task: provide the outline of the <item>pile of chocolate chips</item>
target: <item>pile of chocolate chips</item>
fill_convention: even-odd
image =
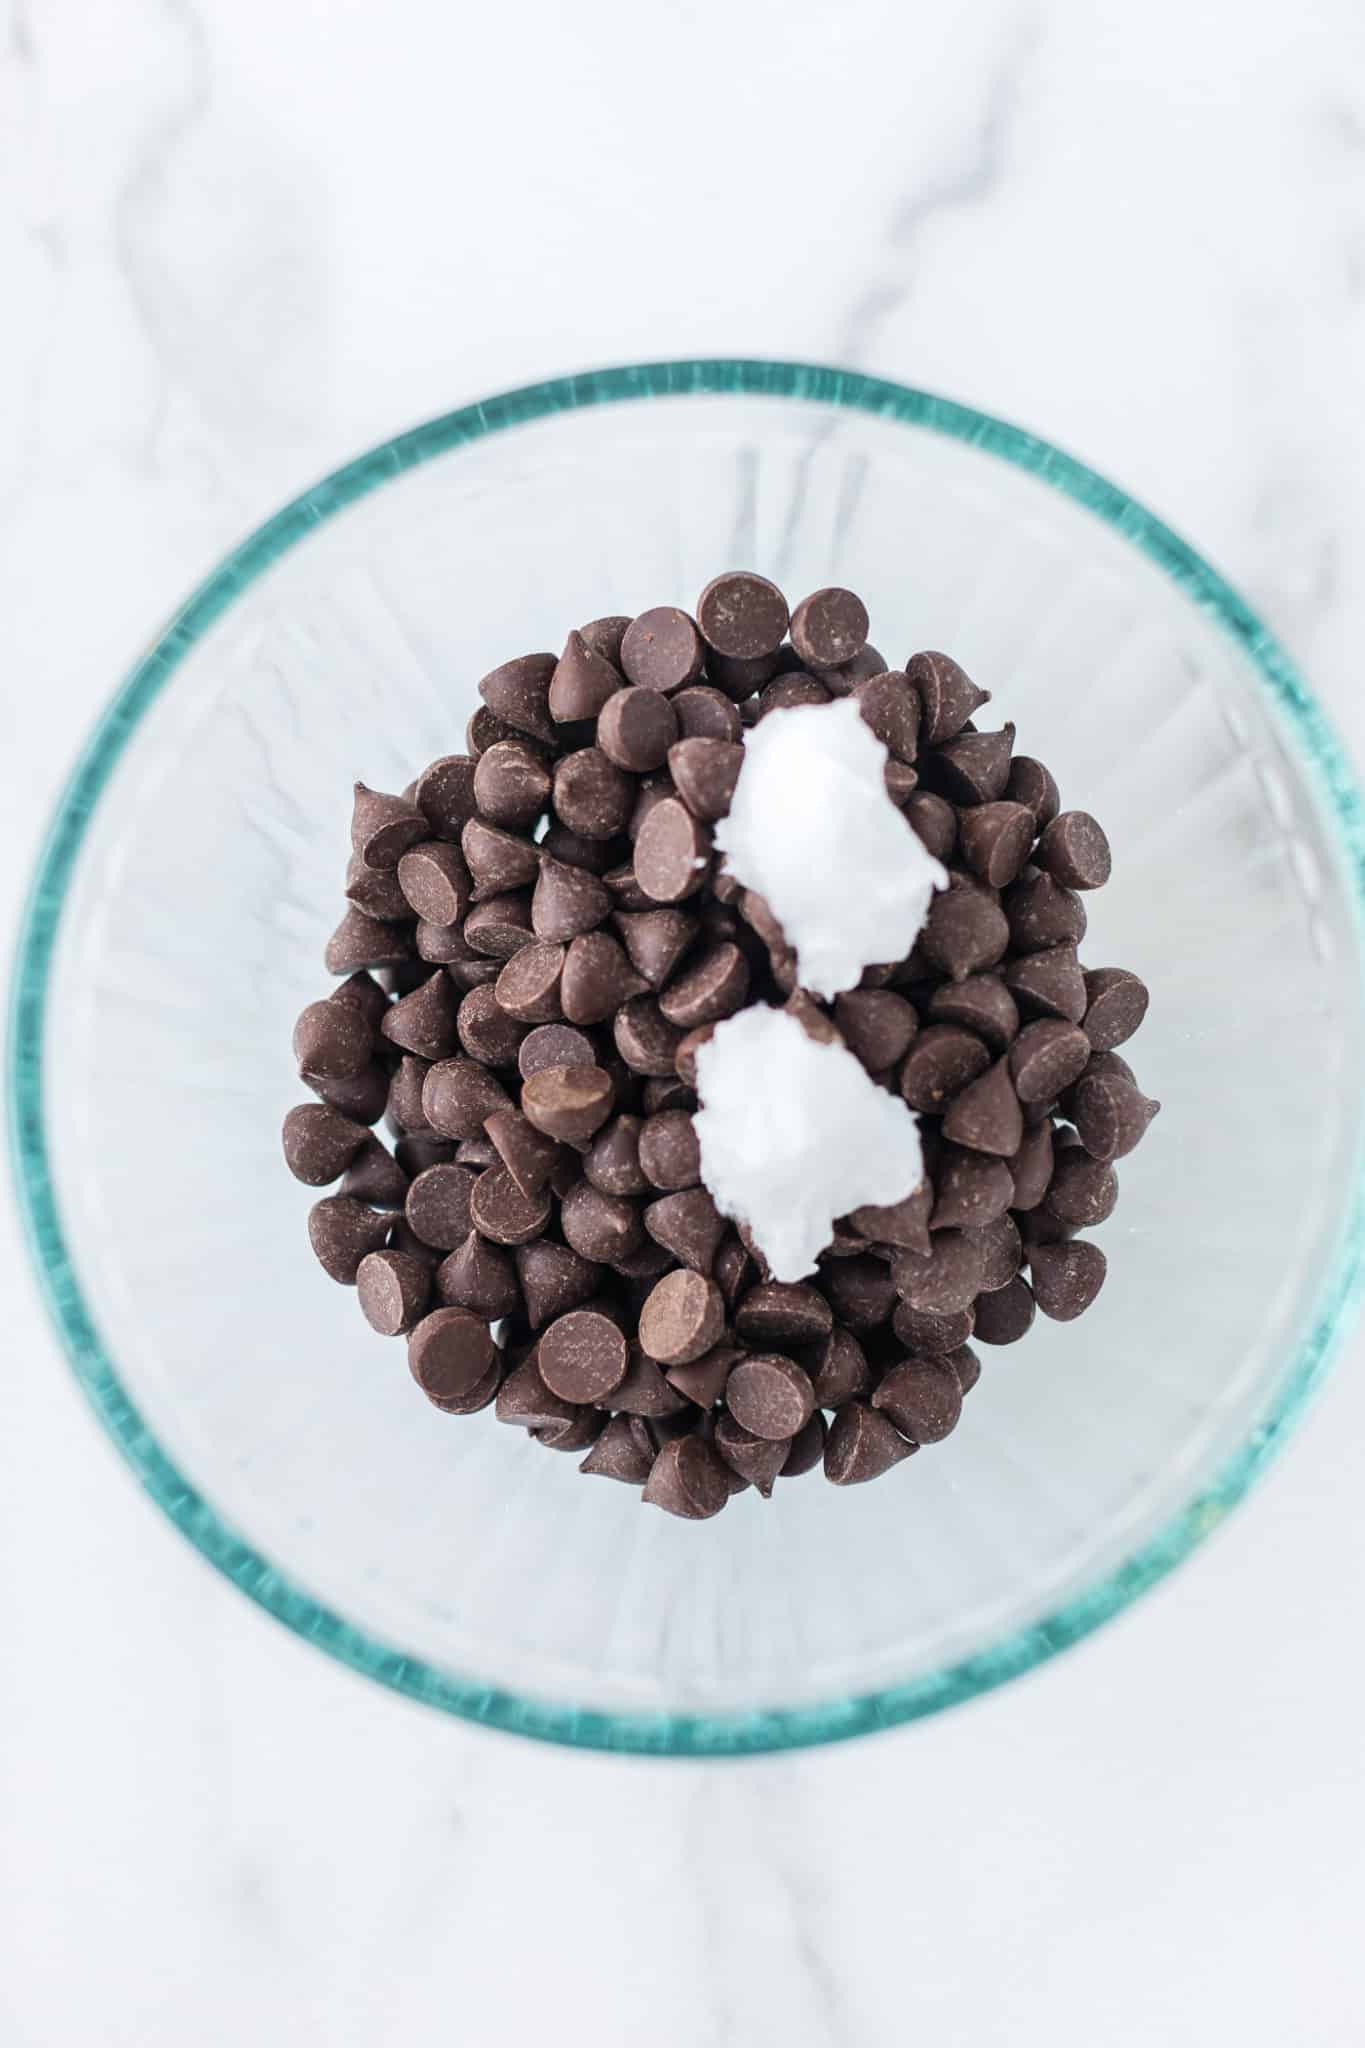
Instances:
[[[867,641],[867,610],[850,590],[819,590],[790,613],[778,588],[738,571],[712,580],[692,615],[669,606],[571,631],[562,655],[523,655],[485,676],[464,752],[437,760],[400,796],[356,786],[344,915],[325,952],[341,987],[300,1015],[293,1048],[316,1101],[290,1110],[283,1130],[288,1167],[310,1187],[342,1183],[308,1218],[315,1256],[382,1335],[405,1335],[412,1377],[438,1409],[465,1416],[487,1406],[552,1450],[586,1452],[580,1470],[642,1486],[644,1499],[690,1520],[713,1516],[733,1493],[822,1467],[836,1485],[870,1480],[953,1429],[980,1364],[969,1342],[1014,1343],[1042,1313],[1069,1321],[1093,1303],[1105,1277],[1105,1254],[1079,1233],[1111,1215],[1119,1190],[1113,1162],[1136,1145],[1155,1111],[1117,1051],[1143,1019],[1148,991],[1123,968],[1083,968],[1084,894],[1109,878],[1110,848],[1093,817],[1062,809],[1048,769],[1014,750],[1014,727],[979,732],[972,719],[988,697],[944,654],[922,652],[894,671]],[[725,873],[711,846],[741,769],[745,731],[774,710],[851,695],[888,751],[887,791],[950,876],[908,958],[868,969],[859,988],[823,1004],[797,986],[795,957],[768,905]],[[719,1021],[752,1002],[787,1006],[814,1035],[838,1039],[920,1115],[929,1179],[914,1196],[843,1220],[813,1282],[774,1282],[753,1240],[719,1214],[702,1182],[693,1120],[696,1048]]]

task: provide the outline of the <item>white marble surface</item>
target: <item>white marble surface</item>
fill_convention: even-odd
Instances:
[[[1035,426],[1128,484],[1210,552],[1277,624],[1365,753],[1358,668],[1365,604],[1365,21],[1355,0],[929,5],[911,0],[700,0],[461,9],[397,0],[10,0],[0,11],[0,805],[6,926],[49,801],[89,718],[162,613],[228,543],[304,481],[402,423],[539,373],[650,354],[742,350],[841,359],[944,390]],[[1365,2027],[1358,1944],[1365,1847],[1361,1738],[1365,1349],[1357,1344],[1270,1481],[1199,1559],[1104,1634],[1020,1685],[934,1723],[830,1753],[717,1769],[574,1758],[443,1722],[347,1676],[264,1619],[195,1558],[131,1485],[63,1372],[6,1217],[0,1251],[6,1326],[0,1430],[0,2040],[15,2048],[234,2048],[245,2038],[312,2048],[523,2041],[722,2048],[782,2038],[796,2047],[1113,2048],[1359,2046]]]

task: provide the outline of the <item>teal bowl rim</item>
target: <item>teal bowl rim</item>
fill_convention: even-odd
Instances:
[[[53,818],[36,870],[18,948],[11,1007],[8,1079],[12,1158],[29,1247],[61,1342],[97,1416],[157,1504],[208,1560],[271,1615],[340,1662],[404,1695],[484,1726],[585,1749],[685,1756],[733,1756],[823,1744],[900,1724],[971,1699],[1044,1662],[1122,1611],[1195,1549],[1263,1473],[1331,1362],[1360,1289],[1365,1184],[1359,1183],[1330,1278],[1263,1423],[1166,1527],[1095,1584],[983,1652],[901,1685],[803,1706],[721,1714],[616,1714],[549,1703],[447,1673],[372,1637],[308,1595],[219,1517],[159,1446],[119,1378],[80,1289],[58,1211],[42,1114],[44,1025],[49,973],[64,899],[87,825],[119,758],[187,652],[241,593],[291,546],[352,503],[404,472],[447,451],[558,412],[650,398],[739,394],[825,403],[932,430],[1011,462],[1092,512],[1141,550],[1240,645],[1281,714],[1320,788],[1354,892],[1358,928],[1365,915],[1365,840],[1361,797],[1337,736],[1283,649],[1237,593],[1185,542],[1120,489],[1038,437],[954,401],[853,371],[788,362],[710,358],[635,365],[558,378],[460,408],[392,438],[326,477],[251,533],[192,594],[119,689],[84,748]]]

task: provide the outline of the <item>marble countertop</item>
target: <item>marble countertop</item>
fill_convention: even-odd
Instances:
[[[667,10],[604,0],[461,11],[420,0],[10,0],[0,17],[0,616],[3,622],[0,915],[8,931],[47,806],[96,707],[172,602],[249,526],[318,473],[404,423],[538,374],[643,356],[707,352],[811,355],[934,387],[1034,427],[1123,482],[1200,545],[1280,630],[1365,758],[1359,663],[1365,608],[1365,20],[1354,0],[1014,4],[931,9],[920,0],[695,0]],[[61,1365],[6,1212],[0,1231],[6,1334],[0,1461],[0,2034],[9,2048],[230,2048],[247,2039],[312,2048],[558,2043],[895,2048],[920,2035],[948,2048],[1359,2045],[1365,2025],[1358,1945],[1365,1848],[1361,1742],[1365,1348],[1356,1344],[1269,1481],[1196,1560],[1101,1635],[1005,1692],[921,1726],[830,1752],[713,1768],[569,1756],[443,1721],[349,1676],[267,1621],[197,1559],[128,1480]]]

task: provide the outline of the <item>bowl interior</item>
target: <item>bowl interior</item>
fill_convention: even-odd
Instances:
[[[105,1414],[173,1514],[250,1592],[360,1666],[457,1710],[571,1740],[713,1750],[826,1737],[945,1702],[1026,1664],[1111,1609],[1197,1537],[1238,1493],[1324,1356],[1354,1261],[1363,1029],[1355,857],[1339,815],[1349,791],[1312,707],[1230,597],[1145,516],[1038,444],[891,388],[794,371],[760,391],[717,372],[670,396],[670,380],[555,386],[556,398],[407,437],[258,536],[159,646],[97,741],[38,903],[56,943],[31,950],[21,1001],[21,1149],[47,1270],[70,1342]],[[288,1055],[292,1016],[327,986],[320,949],[339,912],[351,781],[398,788],[431,757],[459,749],[480,674],[591,616],[693,598],[710,573],[737,562],[771,573],[791,595],[834,580],[860,588],[890,663],[925,645],[953,651],[1058,775],[1065,801],[1097,812],[1114,844],[1115,879],[1093,906],[1086,964],[1132,966],[1154,991],[1150,1020],[1128,1054],[1165,1114],[1121,1172],[1106,1291],[1086,1319],[992,1353],[954,1438],[864,1490],[835,1490],[814,1476],[696,1527],[676,1523],[482,1415],[441,1417],[307,1250],[307,1193],[284,1173],[277,1127],[300,1091]]]

